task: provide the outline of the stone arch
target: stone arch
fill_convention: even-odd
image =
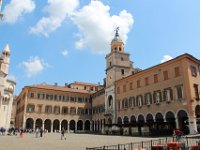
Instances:
[[[124,116],[123,121],[124,124],[128,124],[129,122],[129,118],[126,116]]]
[[[85,129],[86,131],[90,131],[90,122],[91,121],[87,120],[85,122]]]
[[[164,122],[164,119],[162,113],[158,112],[157,114],[156,112],[155,118],[156,122]]]
[[[177,116],[179,127],[180,131],[181,130],[186,134],[190,133],[189,132],[189,129],[187,125],[188,125],[188,115],[186,111],[184,110],[180,110],[177,112]]]
[[[61,128],[65,128],[63,129],[68,130],[68,121],[66,120],[62,120],[61,124]]]
[[[83,121],[82,120],[78,120],[77,125],[77,130],[83,130]]]
[[[165,115],[166,121],[167,123],[168,121],[169,127],[170,128],[175,129],[176,127],[176,120],[175,122],[176,118],[175,120],[175,115],[172,111],[168,111],[168,113],[167,111]]]
[[[122,121],[121,117],[118,117],[117,122],[119,125],[122,125]]]
[[[26,129],[33,129],[34,121],[32,118],[27,118],[26,123]]]
[[[146,119],[146,123],[147,121],[148,125],[152,125],[154,123],[154,119],[152,114],[150,112],[148,115],[147,113]]]
[[[35,129],[38,128],[42,128],[43,122],[41,118],[37,118],[39,119],[36,119],[35,124]]]
[[[55,119],[53,122],[53,131],[55,132],[59,131],[60,123],[58,119]]]
[[[51,120],[50,119],[46,119],[44,122],[44,129],[48,131],[49,132],[51,132]]]
[[[140,123],[144,123],[145,121],[144,117],[141,113],[138,117],[138,122]]]
[[[70,120],[70,130],[73,130],[75,133],[75,124],[76,124],[75,120]]]
[[[133,114],[130,119],[130,122],[133,123],[131,124],[136,123],[136,118]]]

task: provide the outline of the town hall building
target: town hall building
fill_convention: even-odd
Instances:
[[[55,132],[64,128],[69,132],[93,132],[105,134],[143,135],[159,135],[160,133],[167,134],[172,133],[173,129],[178,128],[182,130],[186,133],[196,133],[200,127],[200,60],[189,54],[184,54],[166,62],[159,64],[143,70],[133,66],[133,62],[129,58],[130,54],[125,51],[124,47],[124,43],[120,37],[117,29],[115,35],[111,43],[110,53],[106,55],[106,76],[104,85],[80,82],[76,82],[62,86],[56,85],[51,85],[44,83],[36,85],[25,86],[17,97],[16,116],[16,122],[15,126],[19,128],[30,129],[42,128],[50,132]]]

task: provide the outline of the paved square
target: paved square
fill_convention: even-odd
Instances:
[[[72,134],[74,133],[65,134],[66,138],[66,140],[61,140],[61,134],[57,133],[47,133],[41,138],[36,138],[34,134],[25,133],[23,138],[19,138],[19,134],[18,136],[0,136],[0,150],[85,150],[86,147],[93,147],[107,145],[129,143],[133,142],[149,140],[151,138],[135,137],[115,136],[96,135],[84,134]]]

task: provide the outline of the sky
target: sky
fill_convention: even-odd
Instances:
[[[52,84],[57,83],[62,86],[66,83],[70,83],[77,81],[95,83],[103,83],[103,79],[106,76],[105,71],[106,62],[105,57],[110,51],[110,44],[115,32],[116,27],[119,27],[119,33],[125,44],[125,51],[131,54],[130,58],[134,63],[134,67],[144,69],[164,62],[187,52],[200,60],[200,1],[198,0],[109,0],[39,0],[3,0],[1,10],[4,15],[3,19],[0,23],[0,50],[3,50],[6,44],[10,44],[11,58],[9,70],[9,78],[16,81],[17,84],[15,94],[19,94],[24,86],[43,83]]]

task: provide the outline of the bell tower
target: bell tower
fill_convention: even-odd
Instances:
[[[120,37],[119,32],[119,27],[117,27],[115,31],[115,35],[111,42],[111,49],[110,53],[106,56],[106,79],[105,98],[105,115],[107,118],[107,124],[112,124],[117,122],[116,109],[117,111],[116,104],[116,95],[115,90],[116,92],[115,81],[116,81],[123,78],[128,76],[132,74],[133,70],[133,65],[132,67],[133,62],[131,60],[130,62],[129,56],[130,54],[125,52],[124,49],[124,43]]]
[[[1,67],[1,71],[2,71],[6,74],[8,74],[9,65],[10,61],[10,52],[9,45],[7,44],[4,49],[1,55],[2,61]]]
[[[115,36],[114,37],[111,43],[111,51],[106,57],[106,87],[108,87],[114,84],[115,81],[127,76],[131,75],[133,70],[133,65],[132,67],[133,62],[131,60],[130,62],[129,55],[131,54],[126,53],[124,50],[124,43],[120,37],[118,32],[119,30],[119,26],[116,30]]]

